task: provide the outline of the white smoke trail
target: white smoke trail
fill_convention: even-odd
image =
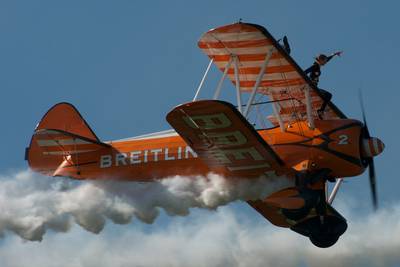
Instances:
[[[88,235],[75,228],[67,235],[48,235],[42,243],[32,242],[23,242],[13,237],[7,238],[0,245],[1,267],[16,267],[33,266],[50,267],[54,266],[65,267],[80,267],[93,266],[100,267],[113,266],[117,267],[134,266],[164,266],[179,267],[189,266],[198,267],[243,266],[259,267],[289,267],[306,266],[313,267],[322,266],[331,267],[338,266],[369,267],[400,266],[400,204],[395,204],[388,207],[381,207],[379,212],[360,216],[354,213],[357,209],[351,210],[347,216],[349,228],[336,245],[328,249],[315,248],[308,239],[289,230],[273,226],[264,219],[245,205],[235,212],[229,207],[223,207],[213,213],[197,210],[189,217],[182,220],[176,219],[150,231],[144,230],[140,227],[127,227],[120,231],[108,228],[100,236]],[[347,199],[344,205],[339,206],[347,206]]]
[[[179,215],[184,216],[189,214],[189,209],[195,207],[213,209],[236,200],[246,200],[263,198],[273,192],[292,185],[291,181],[283,177],[268,178],[264,177],[252,181],[243,179],[229,180],[214,174],[210,174],[206,177],[187,177],[177,176],[150,183],[117,182],[105,181],[74,181],[67,179],[46,177],[35,174],[29,171],[24,171],[16,174],[0,177],[0,235],[4,235],[7,230],[15,233],[24,239],[34,241],[41,241],[47,229],[59,232],[68,232],[74,221],[88,231],[98,233],[103,229],[107,219],[119,224],[128,224],[134,216],[145,223],[152,223],[159,213],[160,208],[164,209],[169,215]]]

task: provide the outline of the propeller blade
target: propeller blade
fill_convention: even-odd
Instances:
[[[360,88],[358,91],[358,96],[360,104],[360,105],[362,112],[363,121],[366,122],[365,113],[364,105],[363,100],[362,92]]]
[[[372,156],[371,158],[366,158],[369,169],[369,176],[372,199],[374,210],[377,210],[378,206],[377,199],[376,180],[376,176],[374,162]],[[362,94],[362,92],[359,88],[358,92],[359,94],[359,99],[362,112],[362,116],[364,125],[363,130],[362,128],[364,138],[368,139],[371,137],[369,131],[367,124],[364,106]]]
[[[366,118],[364,106],[362,94],[362,92],[359,88],[358,92],[359,94],[359,100],[362,112],[362,116],[364,125],[363,129],[364,133],[364,135],[366,138],[370,138],[370,134],[368,128]]]
[[[371,186],[372,200],[374,209],[377,210],[378,206],[377,199],[376,180],[375,168],[373,158],[369,158],[371,159],[368,159],[369,172],[370,188]]]

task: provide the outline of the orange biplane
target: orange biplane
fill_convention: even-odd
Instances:
[[[331,247],[347,229],[347,222],[331,205],[343,178],[360,175],[369,166],[373,203],[377,207],[373,157],[381,153],[385,145],[377,138],[370,136],[366,122],[347,118],[331,101],[322,115],[317,112],[323,101],[323,96],[302,70],[265,28],[258,25],[239,22],[213,29],[203,34],[198,43],[199,47],[210,59],[210,63],[192,102],[180,105],[169,112],[166,118],[174,129],[120,140],[104,142],[100,141],[76,109],[69,103],[58,103],[48,111],[35,129],[26,157],[32,170],[51,176],[64,176],[76,179],[88,179],[113,178],[136,181],[150,181],[174,175],[205,175],[210,172],[232,177],[251,179],[259,177],[284,176],[293,181],[293,186],[273,193],[265,199],[247,202],[274,225],[288,228],[307,237],[318,247]],[[196,100],[212,62],[223,72],[212,100]],[[237,106],[218,100],[225,77],[230,79],[236,90]],[[327,188],[327,182],[337,182],[330,194]],[[251,122],[251,116],[255,116],[259,122]],[[265,126],[268,121],[273,125],[270,129]],[[257,123],[263,126],[256,130]]]

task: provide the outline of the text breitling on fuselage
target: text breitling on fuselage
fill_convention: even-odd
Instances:
[[[140,150],[128,152],[112,154],[102,155],[100,158],[100,168],[106,168],[114,166],[122,166],[162,161],[179,160],[192,158],[196,158],[198,157],[197,153],[192,150],[190,146],[183,147],[177,147],[174,152],[169,148],[158,148],[146,150]]]

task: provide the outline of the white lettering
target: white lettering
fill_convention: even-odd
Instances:
[[[217,113],[219,114],[206,115],[194,116],[190,117],[188,116],[184,116],[183,119],[189,126],[195,129],[216,129],[225,128],[231,125],[231,122],[224,113]]]
[[[276,173],[273,171],[268,171],[264,173],[265,177],[268,178],[276,177]],[[269,167],[271,166],[266,166]]]
[[[234,131],[234,132],[214,133],[207,133],[206,138],[209,139],[214,145],[221,146],[229,146],[242,145],[246,143],[247,141],[246,137],[239,131]],[[199,138],[205,138],[203,135],[199,135]]]
[[[197,158],[198,156],[196,152],[192,150],[194,149],[190,148],[192,147],[186,146],[185,151],[185,158],[188,159],[189,157],[189,153],[191,154],[193,158]]]
[[[153,149],[149,151],[154,154],[153,159],[154,162],[157,162],[158,160],[158,153],[161,153],[162,151],[162,149]]]
[[[211,150],[210,151],[211,155],[221,164],[230,164],[232,163],[230,159],[228,158],[226,153],[222,150],[218,149],[213,149]]]
[[[147,150],[142,150],[132,151],[128,153],[119,153],[112,155],[105,155],[101,156],[100,161],[100,168],[104,168],[111,167],[115,160],[115,166],[124,166],[130,164],[130,165],[146,163],[150,161],[157,162],[161,160],[167,161],[194,158],[198,157],[197,153],[189,146],[185,147],[176,147],[177,151],[175,156],[175,153],[171,152],[171,148],[162,148]],[[226,155],[226,153],[220,150],[210,151],[212,154],[214,153],[216,157],[226,161],[230,162]],[[152,158],[149,159],[149,153],[151,153]],[[232,154],[231,150],[229,153]],[[164,155],[161,154],[164,153]]]
[[[140,157],[141,153],[141,151],[132,151],[130,154],[130,163],[132,164],[136,164],[141,163]]]
[[[175,157],[174,156],[170,156],[168,155],[169,151],[169,148],[165,148],[165,158],[166,162],[168,160],[175,160]]]
[[[246,159],[246,154],[248,154],[255,160],[263,160],[264,158],[254,147],[250,147],[250,148],[237,149],[227,150],[222,150],[224,154],[229,155],[233,155],[234,159],[238,160],[242,160]]]
[[[182,159],[182,147],[178,147],[178,157],[177,155],[178,159]]]
[[[349,138],[347,137],[349,136],[344,134],[339,136],[339,140],[338,145],[345,145],[349,144],[348,140]]]
[[[100,159],[100,168],[106,168],[111,167],[112,163],[112,156],[110,155],[102,155]]]
[[[127,158],[127,154],[125,153],[118,153],[117,155],[116,153],[115,162],[116,166],[120,166],[120,164],[123,165],[127,165],[126,158]]]

